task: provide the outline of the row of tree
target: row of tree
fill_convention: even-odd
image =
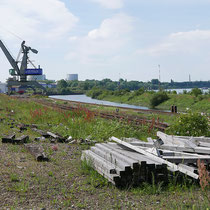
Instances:
[[[113,90],[111,91],[120,90],[131,90],[129,91],[137,90],[141,88],[143,88],[146,90],[157,90],[161,88],[162,89],[179,89],[196,88],[194,87],[201,88],[210,88],[210,81],[205,81],[183,82],[174,82],[172,79],[171,82],[164,82],[160,83],[158,79],[152,79],[152,80],[148,82],[136,81],[129,81],[121,79],[118,81],[113,81],[110,79],[104,79],[100,81],[98,80],[73,81],[71,81],[61,80],[57,82],[57,92],[62,94],[75,93],[85,93],[85,92],[94,88],[100,89]]]

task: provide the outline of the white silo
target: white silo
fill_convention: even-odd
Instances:
[[[78,80],[78,74],[67,74],[67,80],[69,81]]]

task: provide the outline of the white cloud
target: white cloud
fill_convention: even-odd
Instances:
[[[118,14],[110,18],[104,20],[101,24],[99,28],[90,31],[86,36],[82,37],[70,37],[69,41],[71,42],[72,49],[67,56],[67,58],[72,59],[77,59],[85,63],[105,63],[105,61],[111,60],[112,57],[118,55],[121,51],[126,45],[130,39],[131,32],[133,28],[133,18],[124,14]]]
[[[118,9],[123,7],[123,0],[90,0],[97,3],[98,3],[102,6],[109,9]]]
[[[198,5],[198,1],[196,0],[151,0],[147,1],[143,0],[137,0],[140,2],[153,5],[159,4],[158,5],[162,4],[163,5],[188,5],[188,6],[193,5]],[[199,0],[199,4],[201,5],[202,4],[209,4],[210,2],[210,0]]]
[[[204,49],[210,50],[210,30],[193,30],[193,31],[173,33],[163,40],[161,43],[151,47],[145,49],[141,49],[136,52],[141,54],[158,55],[162,55],[174,53],[195,53],[201,50],[206,50]]]
[[[68,34],[68,33],[74,26],[77,22],[78,18],[73,15],[66,7],[64,3],[59,0],[17,0],[0,0],[0,36],[1,36],[7,39],[12,39],[11,35],[7,31],[11,31],[18,35],[24,39],[33,40],[37,39],[48,40],[53,40],[61,37]]]

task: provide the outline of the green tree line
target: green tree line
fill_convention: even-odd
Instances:
[[[147,82],[137,81],[129,81],[121,79],[118,80],[120,81],[113,81],[110,79],[104,79],[100,81],[98,80],[73,81],[67,81],[62,79],[57,82],[57,87],[54,91],[55,93],[62,94],[80,93],[84,93],[92,89],[99,89],[111,91],[124,90],[131,91],[140,90],[138,89],[143,88],[146,90],[170,89],[174,89],[201,88],[210,88],[210,81],[203,81],[183,82],[174,82],[172,79],[171,82],[164,82],[160,83],[158,79],[151,79],[153,80]]]

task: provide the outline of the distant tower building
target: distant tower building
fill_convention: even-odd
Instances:
[[[0,81],[0,93],[6,93],[8,91],[7,84],[5,83],[1,83]]]
[[[189,73],[189,82],[191,82],[191,77]]]
[[[78,80],[78,74],[67,74],[67,80],[69,81]]]

